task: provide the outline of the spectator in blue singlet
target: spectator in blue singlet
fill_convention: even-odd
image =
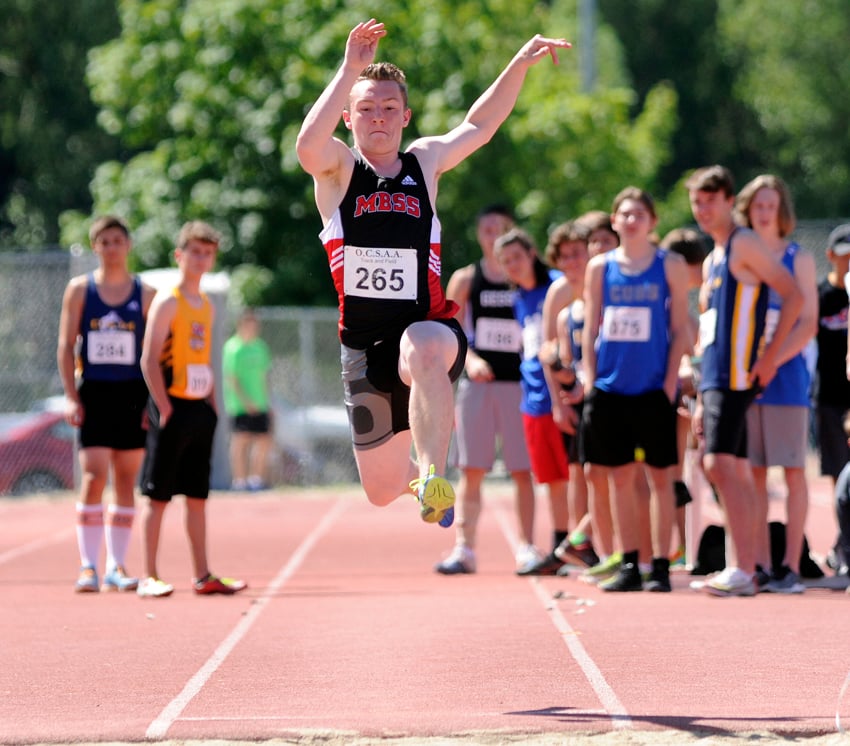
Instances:
[[[93,272],[73,278],[66,287],[62,304],[57,354],[58,367],[67,402],[66,420],[79,430],[81,478],[80,498],[76,505],[77,537],[81,568],[75,587],[76,592],[95,592],[99,590],[135,590],[139,580],[127,574],[125,564],[135,512],[134,488],[144,454],[145,436],[143,417],[148,394],[140,366],[145,320],[155,291],[127,269],[132,243],[128,227],[121,218],[109,215],[94,220],[88,235],[99,265]],[[114,498],[103,515],[103,493],[111,472]],[[106,540],[106,563],[102,586],[99,582],[98,567],[104,536]],[[79,360],[74,353],[79,341]]]
[[[454,317],[458,306],[445,298],[441,283],[440,224],[435,211],[438,179],[488,142],[512,110],[529,68],[549,55],[557,63],[558,49],[570,46],[565,40],[535,36],[515,54],[494,83],[481,95],[457,127],[438,137],[421,137],[401,151],[402,136],[411,119],[405,74],[394,64],[374,61],[379,41],[387,34],[383,24],[371,19],[354,27],[348,35],[343,63],[304,120],[295,147],[302,168],[313,177],[316,203],[323,222],[322,239],[339,299],[341,352],[345,395],[360,478],[369,501],[383,507],[412,489],[419,500],[421,519],[448,527],[454,519],[454,491],[444,474],[453,422],[453,381],[459,377],[466,359],[466,337]],[[353,135],[354,148],[335,136],[341,118]]]
[[[700,344],[702,359],[698,398],[693,419],[694,432],[705,441],[704,469],[724,509],[728,541],[727,564],[722,572],[706,580],[702,588],[710,594],[721,596],[753,596],[756,592],[755,582],[758,522],[754,481],[747,450],[746,409],[775,375],[782,362],[782,348],[800,312],[804,299],[793,277],[752,230],[736,226],[733,217],[735,197],[734,180],[727,168],[717,165],[698,169],[686,181],[692,211],[699,227],[713,239],[714,247],[706,261],[700,295]],[[769,344],[761,345],[767,307],[768,286],[778,294],[782,306]]]
[[[589,568],[599,561],[590,539],[592,533],[588,503],[588,487],[579,461],[578,446],[578,429],[581,401],[573,396],[580,390],[575,367],[571,365],[563,366],[560,361],[569,357],[568,349],[560,350],[558,322],[559,314],[582,296],[588,255],[589,229],[580,223],[570,221],[556,226],[550,233],[545,252],[546,263],[563,273],[547,289],[543,304],[542,319],[543,340],[539,353],[552,404],[553,420],[561,432],[569,462],[579,468],[571,469],[567,487],[568,509],[574,523],[572,532],[552,553],[541,559],[536,569],[539,574],[568,572],[566,565],[571,562]]]
[[[614,534],[608,485],[608,470],[598,465],[582,463],[581,434],[580,425],[584,399],[584,376],[582,366],[581,339],[584,322],[584,294],[586,265],[591,257],[615,249],[619,244],[619,238],[612,226],[610,213],[598,209],[579,216],[574,222],[553,230],[549,242],[550,248],[565,235],[572,235],[573,227],[587,231],[586,246],[582,262],[571,282],[573,299],[557,313],[553,338],[541,346],[541,356],[552,396],[555,421],[563,431],[563,413],[559,413],[554,403],[558,398],[574,413],[576,426],[572,435],[564,434],[569,459],[579,467],[571,470],[568,491],[570,512],[578,521],[570,536],[554,554],[565,563],[571,561],[588,566],[583,575],[586,580],[595,582],[617,572],[623,556],[614,546]],[[580,502],[582,488],[586,497],[584,508]],[[544,327],[547,319],[547,308],[544,304]],[[585,529],[589,520],[592,531]],[[645,482],[643,475],[639,475],[639,481]],[[547,292],[547,303],[552,291]]]
[[[553,532],[552,548],[543,562],[533,562],[516,572],[520,575],[554,575],[564,564],[554,556],[556,550],[568,536],[569,520],[567,493],[569,466],[566,448],[560,431],[554,421],[551,400],[539,353],[542,341],[542,311],[547,290],[562,273],[547,267],[539,257],[532,238],[522,229],[514,229],[496,239],[495,254],[510,282],[515,286],[514,313],[522,328],[522,360],[520,367],[522,390],[521,408],[524,431],[533,474],[537,483],[545,485],[549,499]]]
[[[585,323],[582,338],[582,357],[587,390],[583,414],[583,454],[585,462],[610,468],[612,514],[619,544],[622,548],[622,564],[615,576],[598,584],[605,592],[641,591],[643,584],[639,564],[640,534],[639,503],[635,480],[639,469],[635,452],[641,448],[650,487],[652,567],[646,588],[658,592],[670,592],[669,554],[675,502],[671,466],[677,462],[676,425],[676,403],[679,363],[689,344],[686,264],[681,257],[658,248],[650,237],[658,221],[651,195],[635,187],[627,187],[618,194],[612,205],[612,224],[620,238],[620,247],[589,261],[585,283]]]
[[[800,567],[808,502],[808,488],[805,470],[808,450],[810,376],[804,352],[817,332],[818,304],[815,263],[812,254],[790,239],[796,223],[792,199],[787,186],[779,177],[767,174],[758,176],[743,187],[736,200],[736,211],[740,222],[756,232],[770,251],[792,273],[803,295],[803,306],[797,321],[785,341],[780,355],[783,360],[775,376],[747,411],[747,432],[748,456],[752,466],[758,500],[757,579],[760,590],[782,593],[803,593],[804,587],[800,580]],[[772,567],[769,541],[767,467],[781,467],[787,492],[785,558],[780,566]],[[769,343],[781,303],[775,292],[769,294],[764,339]]]
[[[498,444],[505,467],[515,484],[515,504],[520,544],[516,554],[517,570],[539,557],[533,546],[534,496],[528,453],[523,435],[520,411],[520,366],[521,330],[513,312],[514,291],[508,284],[503,271],[493,252],[494,241],[514,226],[513,216],[505,206],[491,205],[480,211],[476,223],[476,234],[482,254],[481,260],[453,272],[447,287],[447,298],[459,305],[458,317],[463,325],[469,344],[463,375],[458,382],[455,410],[456,448],[461,477],[457,489],[456,543],[449,556],[435,566],[440,574],[462,574],[476,572],[476,543],[484,477],[493,466]]]

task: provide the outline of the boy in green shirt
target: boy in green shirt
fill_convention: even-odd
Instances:
[[[259,336],[259,322],[252,310],[245,310],[237,323],[236,333],[225,342],[223,349],[223,391],[225,411],[231,419],[231,434],[230,455],[232,475],[231,489],[256,491],[266,488],[266,462],[271,439],[271,430],[268,376],[271,366],[271,356],[267,345]]]

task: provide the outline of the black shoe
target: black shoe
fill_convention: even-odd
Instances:
[[[627,563],[622,565],[614,577],[598,584],[599,588],[607,592],[620,592],[643,591],[643,582],[637,565],[633,563]]]
[[[588,568],[598,564],[599,558],[590,541],[586,541],[577,545],[567,542],[561,549],[564,560],[573,560],[580,565]]]
[[[651,592],[672,592],[669,574],[669,560],[662,558],[654,558],[652,561],[652,570],[644,589]]]
[[[674,481],[674,491],[676,502],[676,508],[682,507],[692,502],[693,498],[686,484],[682,481]]]
[[[771,580],[771,576],[762,566],[757,564],[754,579],[757,593],[765,591],[768,584]]]
[[[561,568],[566,564],[553,553],[551,553],[546,556],[536,563],[522,570],[518,570],[516,574],[520,576],[549,576],[556,575]]]

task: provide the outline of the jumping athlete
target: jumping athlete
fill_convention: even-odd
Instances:
[[[378,42],[387,33],[383,24],[371,19],[354,27],[348,36],[343,63],[304,120],[296,145],[299,162],[314,179],[316,203],[324,225],[321,235],[339,300],[342,374],[355,454],[363,487],[370,502],[384,507],[412,487],[420,502],[422,519],[448,527],[454,519],[454,491],[444,476],[453,419],[452,382],[461,374],[466,356],[466,338],[454,316],[458,306],[445,298],[441,283],[440,224],[435,211],[438,178],[488,142],[512,110],[529,67],[550,55],[557,64],[557,49],[571,46],[564,40],[535,36],[520,49],[496,80],[473,105],[460,125],[442,136],[420,138],[400,152],[402,136],[411,119],[404,73],[392,63],[374,63]],[[333,135],[341,118],[353,135],[354,148]],[[417,461],[411,461],[411,443],[415,448]]]

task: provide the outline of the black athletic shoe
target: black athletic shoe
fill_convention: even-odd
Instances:
[[[754,577],[755,584],[757,593],[766,592],[767,586],[771,580],[771,575],[760,565],[756,565],[756,571]]]
[[[649,578],[644,587],[646,591],[655,592],[672,592],[669,574],[669,560],[661,558],[654,558],[652,562],[652,569]]]
[[[527,567],[517,571],[517,575],[522,576],[549,576],[556,575],[558,572],[566,563],[552,553],[550,553],[537,562]]]
[[[598,587],[607,592],[622,592],[643,591],[643,584],[640,572],[636,564],[632,563],[626,563],[621,566],[616,575],[608,580],[599,583]]]

